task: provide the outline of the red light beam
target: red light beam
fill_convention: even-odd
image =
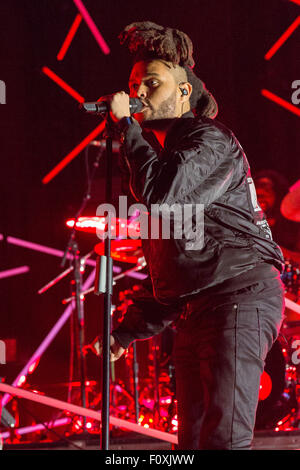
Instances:
[[[295,114],[300,117],[300,108],[297,107],[293,105],[287,101],[283,99],[269,91],[265,89],[262,89],[261,92],[263,96],[269,99],[279,105]]]
[[[104,119],[88,136],[81,141],[79,145],[78,145],[65,157],[42,179],[43,184],[47,184],[71,162],[89,143],[92,140],[99,134],[103,131],[106,123]]]
[[[79,12],[76,16],[74,21],[70,28],[70,29],[65,39],[57,56],[57,60],[62,61],[64,58],[77,31],[80,24],[82,20],[82,16]]]
[[[94,37],[97,42],[104,53],[105,54],[109,54],[110,50],[108,46],[89,13],[84,5],[81,0],[73,0],[75,4],[82,16]]]
[[[63,80],[58,76],[51,70],[48,67],[44,66],[41,71],[51,79],[65,91],[69,94],[80,103],[84,103],[85,99]]]
[[[298,16],[295,20],[282,35],[275,43],[266,54],[265,57],[266,60],[270,60],[273,56],[292,34],[299,25],[300,23],[300,16]]]
[[[292,2],[300,6],[300,0],[289,0]]]

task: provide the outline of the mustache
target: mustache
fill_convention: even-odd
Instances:
[[[148,107],[152,110],[153,110],[153,107],[149,100],[146,98],[144,99],[140,99],[140,100],[142,103],[143,104]]]

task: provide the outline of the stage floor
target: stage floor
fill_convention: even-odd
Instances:
[[[98,436],[87,435],[85,436],[75,435],[63,441],[33,443],[11,444],[3,444],[3,450],[75,450],[80,448],[84,450],[100,450],[100,440]],[[300,450],[300,430],[294,431],[281,431],[277,432],[271,431],[260,431],[256,432],[253,444],[253,450]],[[156,439],[152,439],[135,433],[131,433],[125,436],[110,439],[110,450],[172,450],[171,444]]]

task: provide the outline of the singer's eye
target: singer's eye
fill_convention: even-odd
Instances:
[[[153,87],[151,88],[158,86],[159,84],[158,80],[154,79],[149,79],[147,83],[149,87]]]

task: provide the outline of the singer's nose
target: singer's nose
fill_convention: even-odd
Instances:
[[[143,84],[141,84],[137,91],[137,97],[141,99],[146,98],[147,95],[146,88]]]

